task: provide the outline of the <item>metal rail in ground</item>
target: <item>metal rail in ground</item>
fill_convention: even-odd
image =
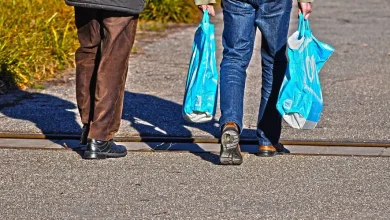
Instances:
[[[315,146],[327,146],[350,147],[375,147],[390,148],[390,142],[384,141],[380,141],[358,142],[348,140],[340,141],[299,140],[281,140],[281,143],[285,145],[292,145]],[[118,142],[151,142],[192,143],[218,143],[220,142],[218,138],[186,137],[115,137],[114,140]],[[79,139],[80,135],[68,134],[32,134],[24,133],[26,134],[18,133],[0,133],[0,138],[17,139],[67,139],[67,140],[71,139],[75,140]],[[240,142],[247,145],[256,145],[257,141],[254,139],[247,139],[243,138]]]

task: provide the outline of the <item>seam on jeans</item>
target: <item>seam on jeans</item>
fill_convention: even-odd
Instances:
[[[226,54],[225,54],[223,58],[232,60],[245,61],[251,61],[251,59],[238,58],[235,56],[230,56]],[[236,50],[239,48],[229,48],[232,49]],[[232,54],[231,52],[230,54]]]
[[[266,14],[278,14],[282,11],[285,11],[283,7],[283,4],[281,3],[275,3],[274,5],[275,7],[278,6],[282,5],[281,9],[280,9],[276,11],[268,11],[264,10],[262,6],[259,6],[259,10],[260,10]],[[269,4],[271,3],[267,3],[265,4]]]
[[[231,60],[236,61],[240,61],[249,62],[252,60],[250,59],[240,59],[233,57],[225,56],[222,58]],[[249,66],[249,63],[248,64]]]
[[[260,138],[258,135],[257,137],[259,145],[269,146],[272,145],[273,146],[272,142],[268,140],[270,139],[266,137],[265,138],[269,141],[265,141],[264,142],[264,138]],[[263,141],[259,140],[262,139]],[[257,129],[258,131],[258,128]],[[257,131],[256,132],[257,134]],[[279,140],[278,141],[279,143]]]
[[[232,7],[241,7],[236,10],[229,8],[228,8],[225,6],[222,8],[224,12],[225,11],[231,13],[240,14],[244,13],[251,12],[255,11],[254,7],[250,3],[237,0],[230,0],[230,3],[224,4],[230,4],[235,5]],[[243,4],[239,6],[237,4]],[[241,6],[244,5],[244,8]],[[249,7],[250,6],[252,7]]]

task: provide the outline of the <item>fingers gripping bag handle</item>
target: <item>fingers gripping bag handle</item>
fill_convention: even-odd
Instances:
[[[310,24],[308,20],[304,19],[304,16],[301,12],[299,15],[298,28],[298,30],[297,30],[299,34],[298,35],[298,39],[301,39],[303,37],[309,35],[307,34],[311,34]]]
[[[213,26],[210,22],[210,16],[208,10],[205,10],[203,13],[203,17],[200,25],[198,26],[201,27],[203,32],[204,32],[205,35],[209,35],[211,30],[209,29],[213,28]]]
[[[210,22],[210,18],[208,10],[205,10],[203,14],[202,23],[203,24],[207,23],[208,25]]]

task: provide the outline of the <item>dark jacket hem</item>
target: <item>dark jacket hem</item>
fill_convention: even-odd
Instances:
[[[77,2],[69,0],[65,0],[66,4],[70,6],[80,7],[89,8],[106,10],[111,11],[121,12],[126,13],[130,15],[136,15],[140,14],[143,10],[145,5],[144,3],[144,6],[139,8],[140,9],[135,9],[120,7],[109,5],[99,4],[89,3],[85,3]]]

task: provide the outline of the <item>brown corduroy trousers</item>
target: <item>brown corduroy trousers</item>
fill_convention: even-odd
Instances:
[[[91,127],[87,138],[102,140],[106,141],[112,139],[115,134],[119,129],[123,106],[124,90],[128,69],[128,59],[134,42],[138,17],[116,12],[94,9],[75,7],[75,19],[80,45],[76,52],[76,92],[77,104],[80,114],[82,123]]]

